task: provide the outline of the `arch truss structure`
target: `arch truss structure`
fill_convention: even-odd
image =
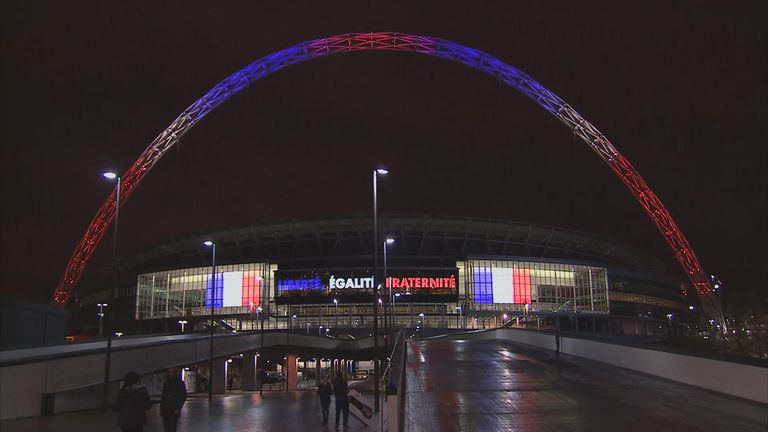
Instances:
[[[122,176],[121,204],[129,197],[144,177],[160,159],[186,133],[216,107],[255,81],[291,65],[312,59],[338,53],[375,50],[419,53],[458,62],[492,76],[527,96],[567,126],[601,158],[626,186],[641,205],[667,242],[701,298],[711,301],[713,288],[689,243],[661,201],[646,183],[626,157],[622,155],[600,131],[560,98],[526,74],[486,53],[439,38],[388,32],[368,33],[352,33],[303,42],[257,60],[220,82],[183,112],[154,140]],[[67,304],[92,254],[115,217],[116,203],[115,189],[98,210],[82,239],[77,246],[54,293],[53,302],[60,305]]]

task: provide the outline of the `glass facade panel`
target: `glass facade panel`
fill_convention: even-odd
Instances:
[[[230,314],[253,313],[255,308],[262,305],[262,300],[270,298],[269,288],[272,280],[272,266],[266,263],[241,264],[217,266],[215,288],[210,266],[141,274],[137,276],[136,303],[136,319],[154,319],[198,315],[204,314],[206,308],[210,307],[212,289],[214,306],[219,314]]]
[[[608,313],[609,309],[607,272],[606,268],[560,263],[507,260],[487,260],[477,259],[464,262],[458,265],[466,274],[465,281],[470,304],[477,310],[521,310],[528,305],[529,311],[562,312]]]

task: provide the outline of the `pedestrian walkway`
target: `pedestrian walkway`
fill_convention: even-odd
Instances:
[[[234,393],[224,396],[215,397],[210,406],[206,397],[191,398],[184,407],[179,423],[179,431],[190,432],[301,431],[333,431],[334,413],[334,406],[331,402],[331,417],[328,426],[323,426],[319,401],[314,391],[302,391],[298,392],[264,392],[263,397],[256,393]],[[11,420],[0,422],[0,431],[5,432],[84,432],[95,431],[104,432],[121,430],[116,426],[114,414],[97,411],[88,411],[79,413],[61,414],[49,417]],[[143,432],[163,432],[163,427],[156,405],[148,413],[147,424]],[[348,431],[378,430],[366,428],[350,415]]]
[[[464,341],[432,340],[409,342],[407,372],[406,427],[408,431],[534,431],[538,432],[589,431],[740,431],[768,431],[768,407],[615,367],[562,355],[558,357],[553,352],[502,341]]]

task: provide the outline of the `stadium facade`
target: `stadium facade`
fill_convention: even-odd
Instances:
[[[401,327],[479,328],[502,325],[512,320],[561,315],[586,318],[584,326],[604,325],[607,317],[638,317],[660,319],[687,309],[681,298],[681,282],[666,275],[657,259],[606,237],[550,226],[487,219],[423,216],[396,216],[380,218],[377,278],[380,289],[379,325]],[[128,259],[122,266],[124,285],[120,291],[122,315],[141,322],[173,325],[184,320],[191,328],[200,327],[210,318],[212,298],[216,320],[232,329],[289,328],[298,331],[323,333],[336,328],[368,328],[372,326],[374,293],[373,224],[371,217],[345,217],[258,224],[178,239],[153,247]],[[216,242],[216,278],[212,277],[212,250],[202,245],[206,239]],[[80,304],[101,301],[99,292],[83,297]],[[386,237],[395,241],[384,247]]]

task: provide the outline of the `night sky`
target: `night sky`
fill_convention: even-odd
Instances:
[[[76,244],[113,185],[99,175],[105,169],[124,170],[177,115],[219,81],[257,58],[305,40],[358,31],[394,31],[435,36],[483,50],[529,74],[595,124],[635,166],[669,209],[698,254],[706,271],[720,274],[729,299],[766,299],[766,102],[766,1],[614,2],[378,2],[374,1],[226,2],[228,8],[197,7],[189,2],[3,2],[1,8],[2,138],[2,292],[47,303]],[[265,221],[370,213],[370,169],[385,166],[392,173],[379,184],[382,213],[476,216],[551,224],[609,236],[657,256],[674,276],[681,274],[671,252],[639,205],[603,162],[557,120],[518,92],[467,66],[415,54],[368,52],[327,57],[293,66],[257,82],[210,114],[164,157],[121,210],[121,254],[125,256],[178,236]],[[111,239],[106,237],[84,277],[92,280],[109,270]]]

